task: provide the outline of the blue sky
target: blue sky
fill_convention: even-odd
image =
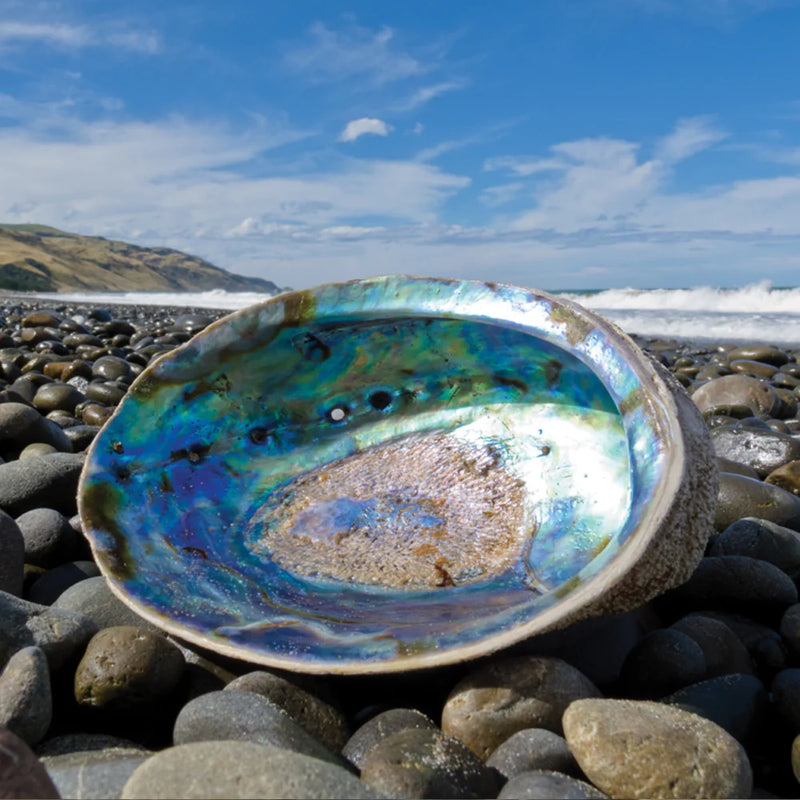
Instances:
[[[187,250],[228,269],[299,288],[323,282],[396,272],[490,279],[546,288],[738,286],[769,278],[777,285],[800,285],[800,2],[772,0],[528,0],[524,2],[298,2],[73,0],[66,2],[0,0],[0,222],[39,222],[68,230]]]

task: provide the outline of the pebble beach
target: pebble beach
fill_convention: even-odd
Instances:
[[[458,798],[797,797],[800,785],[800,346],[636,338],[687,389],[708,424],[721,473],[714,532],[704,557],[688,582],[625,614],[588,620],[474,662],[407,674],[355,677],[313,677],[270,670],[186,645],[145,622],[112,595],[94,562],[77,513],[76,492],[86,450],[136,378],[152,360],[176,347],[228,312],[220,309],[108,305],[0,297],[0,798],[260,797],[265,798]]]

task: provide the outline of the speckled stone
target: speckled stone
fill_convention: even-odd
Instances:
[[[147,748],[128,739],[107,734],[95,733],[75,733],[59,735],[42,741],[36,748],[37,755],[41,758],[48,756],[55,756],[72,753],[80,753],[88,751],[115,749],[136,750],[148,755],[152,753]]]
[[[57,566],[74,554],[77,542],[76,534],[67,517],[52,508],[36,508],[20,515],[16,520],[25,542],[25,562],[46,568]]]
[[[421,712],[415,709],[401,708],[395,708],[382,712],[361,725],[353,734],[342,749],[342,755],[352,764],[359,769],[362,767],[366,756],[372,748],[388,737],[403,730],[414,728],[422,728],[437,729],[436,724]]]
[[[134,771],[150,756],[149,752],[138,749],[118,748],[110,748],[81,752],[76,752],[41,758],[49,775],[62,797],[78,800],[100,800],[120,797],[124,786]]]
[[[229,798],[236,800],[251,798],[323,799],[338,800],[372,800],[380,797],[344,768],[298,753],[246,741],[206,741],[184,744],[161,751],[140,765],[126,783],[121,796],[124,800],[166,800],[170,798]]]
[[[38,798],[48,800],[61,797],[42,764],[33,753],[25,742],[8,729],[0,726],[0,799],[5,800],[21,800],[25,798]]]
[[[334,751],[339,752],[348,740],[349,736],[348,723],[343,713],[311,692],[279,675],[262,670],[244,674],[228,683],[224,690],[239,691],[248,691],[262,696],[284,710],[307,731]]]
[[[181,710],[175,722],[173,740],[176,745],[194,742],[230,739],[274,746],[338,764],[341,760],[308,733],[283,710],[262,696],[249,692],[223,690],[202,695],[187,703]]]
[[[82,647],[88,642],[95,630],[90,620],[80,614],[31,603],[4,592],[0,592],[0,620],[3,620],[2,633],[14,651],[30,646],[40,647],[44,652],[51,670],[57,670]]]
[[[710,798],[749,797],[752,789],[752,773],[748,758],[740,743],[717,725],[699,716],[672,706],[648,701],[597,699],[577,700],[566,709],[563,722],[566,739],[581,768],[594,785],[611,797],[632,798]]]
[[[583,674],[564,661],[554,658],[526,656],[492,661],[474,670],[455,686],[445,704],[442,717],[442,727],[445,732],[461,740],[481,758],[486,759],[504,741],[517,731],[538,726],[561,734],[561,717],[565,708],[573,701],[582,698],[599,696],[600,692]]]
[[[588,783],[555,771],[537,770],[520,773],[506,784],[498,795],[498,800],[602,800],[609,797]]]
[[[740,555],[767,561],[778,567],[793,579],[800,577],[800,533],[791,529],[763,519],[748,517],[736,521],[710,541],[707,553],[712,556]]]
[[[24,568],[25,548],[23,535],[13,518],[0,510],[0,591],[6,592],[19,596],[22,592]]]
[[[410,728],[387,737],[367,753],[361,772],[361,780],[376,792],[386,797],[407,798],[429,797],[468,798],[487,798],[496,797],[501,784],[498,774],[490,767],[485,766],[480,759],[460,741],[436,729],[426,728]]]
[[[45,655],[40,648],[31,646],[17,651],[8,662],[0,677],[0,724],[12,731],[29,745],[34,745],[44,737],[52,720],[52,701],[49,671]]]
[[[498,746],[486,762],[487,766],[497,769],[500,774],[509,779],[523,772],[536,771],[553,771],[573,775],[578,774],[579,768],[564,738],[546,729],[534,728],[519,731]]]
[[[76,671],[74,683],[75,698],[79,704],[98,708],[123,710],[149,704],[167,695],[180,681],[185,663],[180,650],[163,636],[132,626],[118,626],[101,630],[90,641]]]
[[[775,431],[752,430],[742,423],[717,427],[711,433],[714,449],[717,456],[721,456],[747,465],[753,468],[762,479],[778,468],[800,457],[800,442],[789,435]]]

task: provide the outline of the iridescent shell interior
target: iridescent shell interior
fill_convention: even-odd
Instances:
[[[669,502],[670,418],[644,387],[645,357],[600,317],[541,293],[504,285],[393,276],[285,294],[224,318],[146,370],[92,446],[82,480],[79,505],[96,558],[114,591],[143,616],[184,639],[254,662],[312,672],[378,672],[430,666],[476,656],[525,638],[602,596],[602,578],[638,530],[659,522]]]

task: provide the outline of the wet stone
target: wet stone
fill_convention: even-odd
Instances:
[[[800,534],[796,531],[766,520],[755,518],[744,518],[735,522],[711,540],[707,553],[712,556],[740,555],[767,561],[778,567],[794,580],[800,577]]]
[[[507,780],[523,772],[545,770],[574,775],[579,774],[579,768],[564,738],[546,729],[534,728],[518,731],[498,746],[486,762],[487,766],[495,768]]]
[[[245,674],[227,684],[226,690],[252,692],[265,698],[284,710],[307,731],[334,751],[339,752],[348,740],[349,734],[347,720],[341,712],[311,692],[279,675],[262,670]]]
[[[84,392],[88,399],[111,406],[117,405],[125,395],[126,391],[116,384],[106,381],[100,382],[91,382]]]
[[[24,568],[24,539],[22,533],[13,518],[0,510],[0,591],[19,596],[22,592]]]
[[[716,427],[711,434],[716,455],[747,465],[753,468],[762,479],[773,471],[789,462],[800,458],[800,442],[789,435],[771,431],[755,431],[738,425]]]
[[[775,485],[795,495],[800,495],[800,460],[793,460],[776,468],[767,475],[764,480],[768,483]]]
[[[26,562],[46,568],[56,566],[72,556],[75,551],[77,543],[76,534],[67,517],[52,508],[36,508],[22,514],[17,518],[16,522],[24,538]]]
[[[40,648],[32,646],[17,651],[10,659],[0,675],[0,725],[10,730],[30,745],[34,745],[43,738],[49,727],[52,719],[52,701],[49,670],[45,655]]]
[[[501,781],[497,773],[485,764],[460,741],[433,728],[411,728],[391,735],[370,750],[366,756],[361,773],[361,781],[380,794],[388,797],[409,798],[424,797],[481,798],[497,796]]]
[[[78,453],[86,450],[99,432],[101,427],[94,425],[79,425],[79,424],[64,430],[71,443],[74,452]]]
[[[782,350],[770,346],[750,345],[745,345],[732,349],[728,354],[729,360],[744,359],[751,360],[779,367],[785,365],[789,360],[788,355]]]
[[[758,473],[750,466],[722,457],[717,457],[718,467],[720,472],[724,472],[742,475],[754,479],[758,479]]]
[[[536,770],[521,773],[512,778],[503,788],[498,796],[498,800],[600,800],[609,797],[588,783],[555,771]]]
[[[724,729],[739,741],[745,744],[752,741],[761,731],[769,710],[769,697],[763,684],[754,675],[736,674],[728,674],[697,683],[682,689],[662,699],[662,702],[677,706],[710,720]]]
[[[776,486],[739,475],[721,472],[717,504],[714,523],[717,530],[721,531],[743,517],[755,517],[767,520],[800,531],[800,498]]]
[[[92,367],[92,377],[100,377],[109,380],[114,380],[121,379],[129,383],[134,377],[129,364],[124,359],[113,356],[103,356],[95,361]]]
[[[179,649],[164,637],[133,626],[119,626],[101,630],[90,641],[75,673],[75,697],[78,704],[112,710],[125,710],[149,705],[166,696],[179,683],[184,667],[184,659]]]
[[[575,699],[600,696],[600,692],[582,673],[561,659],[529,656],[496,660],[474,670],[455,686],[445,704],[442,717],[442,727],[445,732],[461,740],[482,759],[488,758],[495,749],[514,733],[525,728],[539,727],[561,733],[561,716],[565,708]]]
[[[352,764],[359,769],[362,767],[366,756],[372,748],[388,737],[403,730],[414,728],[436,728],[436,724],[420,711],[414,709],[396,708],[382,712],[366,722],[354,732],[342,749],[342,755]]]
[[[565,712],[563,722],[566,739],[582,770],[593,784],[611,797],[638,798],[695,797],[712,798],[749,797],[752,789],[752,772],[748,758],[740,743],[717,725],[697,715],[672,706],[648,701],[585,699],[574,702]]]
[[[744,375],[729,375],[709,381],[701,386],[692,393],[692,399],[702,412],[714,407],[723,406],[747,406],[754,415],[763,414],[773,416],[775,411],[781,408],[781,402],[774,390],[769,384],[759,379]]]
[[[21,800],[25,798],[40,798],[46,800],[61,797],[42,764],[23,740],[6,728],[0,726],[0,798],[7,800]]]
[[[72,413],[77,405],[86,399],[81,392],[73,386],[65,383],[53,382],[39,387],[33,399],[33,404],[36,409],[45,414],[55,410],[62,410]]]
[[[246,741],[203,741],[167,748],[148,759],[135,770],[123,789],[121,797],[128,800],[182,798],[229,798],[239,800],[250,798],[297,798],[341,800],[366,800],[380,797],[344,768],[298,753]]]
[[[187,703],[180,712],[175,722],[173,738],[175,744],[229,739],[273,746],[300,753],[332,763],[339,763],[339,758],[308,733],[283,710],[260,695],[249,692],[223,690],[202,695]]]
[[[627,693],[634,697],[656,698],[702,679],[705,675],[707,667],[703,650],[693,638],[675,629],[660,629],[649,634],[632,650],[623,666],[621,677]]]

